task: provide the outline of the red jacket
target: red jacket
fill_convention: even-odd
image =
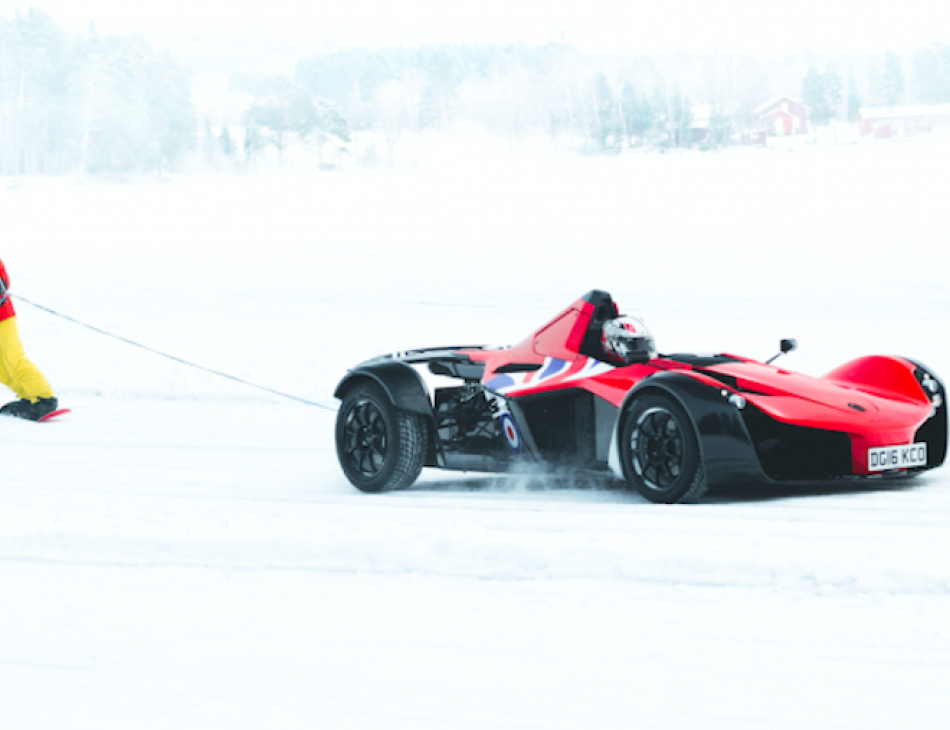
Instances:
[[[16,315],[11,298],[8,296],[5,302],[0,307],[0,321],[8,319]],[[0,262],[0,278],[8,289],[9,287],[9,277],[1,260]]]

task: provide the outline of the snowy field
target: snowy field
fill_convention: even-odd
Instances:
[[[950,706],[950,469],[895,483],[712,493],[698,505],[661,506],[604,485],[426,472],[414,489],[367,496],[348,486],[335,461],[332,412],[265,394],[99,335],[20,301],[17,306],[27,354],[46,372],[71,415],[49,425],[0,420],[0,726],[3,730],[552,728],[946,728]],[[911,355],[950,379],[950,227],[945,209],[950,140],[780,151],[752,150],[579,160],[473,154],[465,161],[382,171],[189,178],[121,184],[71,180],[0,180],[0,249],[16,295],[180,358],[333,407],[332,388],[350,365],[379,353],[419,346],[514,343],[591,287],[609,290],[625,312],[646,318],[662,351],[729,351],[766,359],[784,336],[800,340],[786,366],[817,376],[862,353]]]

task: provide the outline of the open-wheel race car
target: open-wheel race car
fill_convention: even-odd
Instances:
[[[355,366],[340,382],[334,394],[342,401],[336,424],[336,448],[343,472],[358,489],[369,492],[406,488],[416,480],[423,467],[488,472],[552,469],[616,475],[649,500],[668,503],[697,500],[708,488],[731,485],[913,475],[941,465],[946,457],[948,424],[945,386],[934,373],[913,360],[892,356],[869,356],[850,361],[818,379],[771,365],[736,355],[657,354],[650,334],[641,321],[622,316],[608,293],[594,289],[518,344],[510,347],[461,347],[422,349],[381,356]],[[782,353],[795,348],[795,340],[782,340]]]

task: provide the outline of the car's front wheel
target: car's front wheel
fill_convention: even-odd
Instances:
[[[366,382],[355,386],[345,394],[336,421],[336,445],[338,458],[343,472],[352,484],[362,491],[377,492],[406,488],[416,481],[425,463],[428,440],[428,424],[422,415],[397,408],[379,384]]]
[[[667,395],[654,393],[635,398],[627,411],[621,431],[620,451],[624,474],[629,484],[641,495],[653,502],[668,503],[696,501],[707,489],[697,435],[688,414],[676,400]]]

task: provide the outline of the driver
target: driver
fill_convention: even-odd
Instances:
[[[601,341],[607,361],[613,364],[622,366],[637,363],[646,363],[657,356],[655,344],[652,335],[643,321],[637,318],[626,316],[621,316],[604,322]]]

